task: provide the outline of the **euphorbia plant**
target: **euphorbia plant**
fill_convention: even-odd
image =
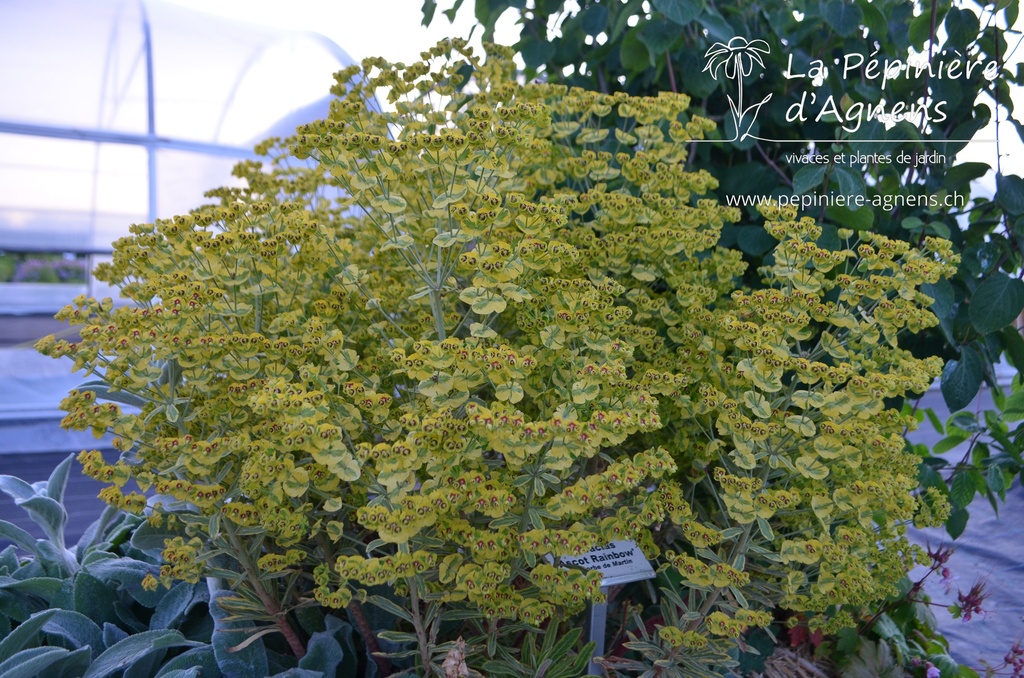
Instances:
[[[444,675],[441,662],[460,636],[467,637],[466,662],[478,667],[531,630],[569,622],[600,595],[600,575],[560,563],[613,539],[633,539],[678,588],[661,601],[665,622],[656,638],[631,644],[635,655],[609,663],[623,672],[658,664],[689,676],[726,661],[725,652],[749,627],[768,625],[774,606],[819,611],[841,625],[858,606],[887,596],[917,555],[901,535],[907,520],[942,518],[941,497],[914,498],[916,460],[903,452],[904,419],[885,400],[924,389],[942,366],[899,349],[898,334],[935,324],[919,286],[952,271],[949,243],[928,238],[920,250],[870,234],[824,243],[814,222],[769,207],[769,231],[779,242],[760,291],[736,289],[744,265],[735,253],[715,246],[722,226],[741,215],[702,196],[716,184],[712,175],[686,169],[687,142],[709,131],[709,121],[688,114],[685,95],[638,98],[517,82],[507,49],[496,48],[481,62],[462,43],[450,40],[407,67],[374,59],[340,73],[330,116],[262,149],[273,161],[238,166],[244,186],[211,192],[220,202],[170,220],[134,227],[96,277],[119,286],[132,307],[81,298],[60,317],[84,325],[79,343],[44,339],[39,349],[97,371],[104,383],[70,394],[66,426],[113,431],[125,459],[111,467],[95,454],[82,454],[87,473],[112,482],[105,499],[184,533],[168,541],[161,583],[215,576],[235,589],[230,611],[283,632],[297,655],[305,650],[293,616],[305,606],[344,607],[371,644],[373,633],[358,605],[369,601],[393,615],[398,626],[381,634],[424,674]],[[383,87],[394,113],[367,103]],[[137,404],[137,413],[96,402],[103,397]],[[454,86],[469,72],[477,93],[465,95]],[[157,500],[121,490],[131,480]]]

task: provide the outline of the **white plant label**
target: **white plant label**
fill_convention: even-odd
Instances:
[[[641,550],[633,540],[616,540],[606,545],[597,547],[579,556],[561,558],[563,564],[601,571],[603,577],[602,587],[655,578],[655,572]]]

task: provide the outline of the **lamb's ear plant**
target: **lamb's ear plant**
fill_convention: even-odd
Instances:
[[[0,521],[0,537],[11,542],[0,554],[0,675],[5,678],[107,676],[183,678],[253,675],[251,668],[263,666],[262,676],[303,669],[322,675],[358,676],[361,655],[351,626],[336,617],[315,614],[303,617],[311,651],[300,663],[279,654],[242,632],[213,604],[207,582],[177,582],[167,589],[144,584],[161,568],[159,556],[164,540],[142,519],[109,506],[87,530],[76,546],[63,550],[66,513],[63,503],[64,488],[74,459],[72,455],[56,468],[47,481],[31,484],[11,476],[0,476],[0,488],[31,516],[48,538],[37,539],[8,521]]]
[[[834,628],[852,623],[862,607],[887,597],[918,555],[902,535],[907,521],[941,521],[948,506],[937,492],[915,498],[917,460],[903,450],[905,419],[888,400],[925,389],[942,365],[900,349],[900,335],[936,323],[919,288],[955,270],[949,243],[926,237],[919,248],[864,232],[826,239],[814,221],[767,206],[768,232],[778,243],[755,291],[738,288],[744,266],[738,254],[716,246],[722,226],[742,216],[706,197],[716,178],[687,168],[688,142],[711,130],[710,122],[687,112],[687,96],[629,97],[517,81],[508,50],[495,47],[483,62],[459,41],[445,41],[409,67],[372,58],[339,74],[330,116],[262,149],[270,160],[236,168],[245,186],[210,192],[217,203],[173,219],[135,226],[96,276],[121,288],[129,307],[81,297],[59,317],[84,325],[79,343],[43,339],[38,348],[94,371],[107,386],[75,391],[64,402],[66,426],[113,432],[124,460],[109,465],[95,452],[80,455],[86,473],[111,483],[103,497],[114,506],[141,513],[147,490],[159,493],[148,520],[182,532],[166,542],[156,587],[214,577],[230,592],[219,605],[256,634],[279,633],[297,658],[310,648],[299,620],[311,610],[342,610],[370,649],[387,651],[393,671],[444,676],[443,663],[462,638],[472,670],[504,661],[513,674],[538,655],[520,646],[532,629],[578,624],[586,603],[601,599],[601,575],[561,563],[610,540],[634,539],[657,567],[677,581],[673,616],[637,649],[637,666],[723,666],[747,629],[769,625],[775,607],[815,611],[817,623]],[[126,413],[101,395],[139,402],[139,413]],[[394,113],[367,104],[377,90],[384,90]],[[472,76],[475,95],[455,87]]]
[[[194,635],[210,637],[205,624],[206,587],[181,582],[168,591],[148,591],[141,585],[146,576],[160,569],[154,559],[131,547],[129,539],[141,520],[109,506],[75,546],[66,548],[64,530],[68,516],[62,500],[74,456],[59,464],[47,481],[30,484],[12,476],[0,476],[0,489],[34,520],[47,538],[39,539],[8,521],[0,521],[2,537],[11,542],[0,554],[0,674],[8,678],[36,676],[85,676],[101,678],[132,665],[131,676],[154,675],[171,653],[207,646]],[[193,651],[190,655],[195,665],[203,664]]]

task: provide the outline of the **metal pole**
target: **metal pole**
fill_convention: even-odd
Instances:
[[[603,657],[605,652],[605,640],[607,613],[607,602],[603,601],[590,604],[588,631],[588,640],[596,643],[588,667],[588,674],[595,676],[605,676],[604,668],[594,661],[594,657]],[[601,587],[602,596],[607,596],[608,587]]]
[[[150,23],[145,2],[140,1],[139,5],[142,17],[142,27],[145,53],[147,110],[147,136],[151,139],[156,137],[155,114],[155,94],[153,48]],[[156,221],[157,207],[157,149],[151,142],[146,145],[148,160],[148,219],[151,223]]]

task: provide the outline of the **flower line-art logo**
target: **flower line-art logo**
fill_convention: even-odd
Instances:
[[[719,72],[723,71],[727,79],[736,81],[738,89],[737,99],[734,101],[731,95],[727,95],[734,123],[734,135],[730,142],[738,142],[753,136],[750,131],[762,106],[772,98],[770,93],[759,102],[744,109],[743,86],[743,79],[752,73],[755,63],[763,69],[766,68],[760,54],[770,54],[770,47],[766,41],[759,39],[749,41],[739,35],[730,39],[728,43],[716,42],[705,53],[706,64],[704,71],[709,72],[714,79],[718,80]]]
[[[917,128],[920,136],[919,143],[930,144],[967,143],[976,142],[997,143],[998,139],[958,138],[927,138],[929,125],[933,120],[927,109],[930,103],[943,118],[933,118],[937,123],[945,119],[940,110],[946,101],[935,98],[935,92],[929,88],[923,102],[884,101],[875,104],[855,102],[847,106],[839,102],[836,94],[829,94],[816,112],[804,110],[805,101],[815,101],[817,93],[805,91],[798,101],[790,105],[785,114],[785,120],[792,122],[835,120],[849,136],[842,140],[852,143],[891,143],[900,137],[890,138],[887,131],[900,121],[909,122]],[[771,46],[764,40],[735,36],[726,43],[716,42],[706,50],[704,70],[717,82],[723,74],[726,81],[735,81],[737,97],[727,94],[732,125],[731,139],[693,139],[693,143],[740,143],[748,139],[775,143],[818,144],[834,143],[839,138],[819,139],[776,139],[758,135],[755,125],[760,111],[774,96],[770,93],[758,102],[748,105],[744,96],[744,79],[749,77],[756,67],[766,71],[764,56],[771,54]],[[936,80],[954,80],[970,76],[971,72],[982,65],[965,58],[960,61],[946,58],[944,50],[934,58],[929,54],[927,59],[904,57],[893,59],[872,56],[870,64],[862,69],[866,57],[856,53],[834,59],[836,71],[846,80],[853,76],[866,77],[881,82],[881,87],[898,78],[916,78],[927,72]],[[806,79],[817,88],[831,69],[822,61],[813,61],[809,72],[793,72],[793,57],[789,56],[789,68],[780,75],[787,80]],[[868,138],[855,134],[865,121],[882,122],[884,127],[873,135],[882,138]],[[997,76],[999,66],[993,61],[985,66],[985,77],[991,81]],[[1024,44],[1024,36],[1018,44]]]

